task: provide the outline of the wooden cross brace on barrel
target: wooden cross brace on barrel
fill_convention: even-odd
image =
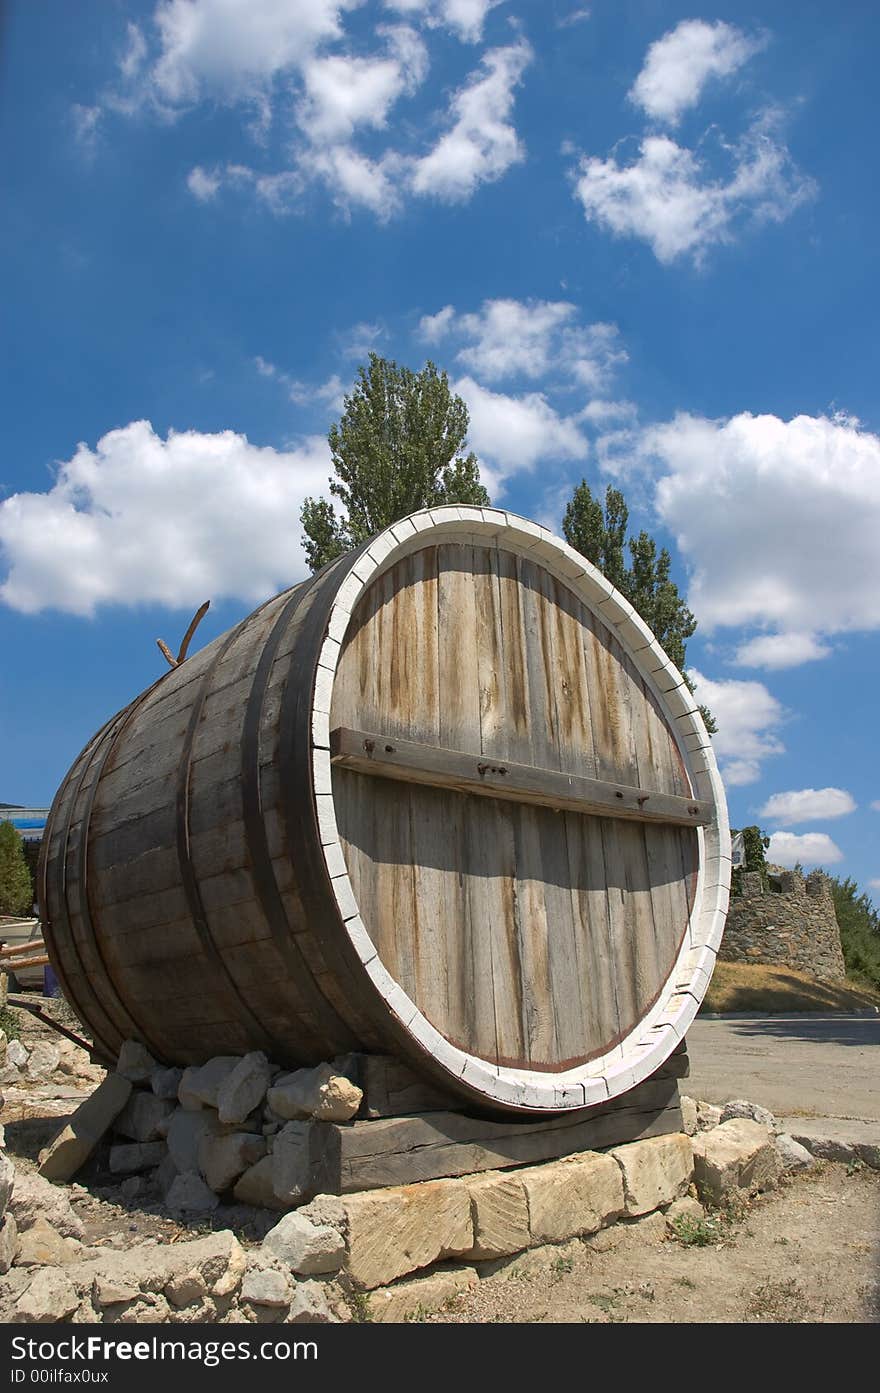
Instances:
[[[338,726],[330,735],[330,763],[361,773],[507,800],[586,814],[681,826],[704,826],[712,820],[713,811],[711,803],[680,796],[454,750]]]

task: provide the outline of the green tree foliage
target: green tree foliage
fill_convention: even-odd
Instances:
[[[741,829],[731,829],[732,838],[742,832],[744,853],[744,866],[735,868],[732,874],[732,893],[737,894],[742,893],[742,872],[758,871],[761,875],[762,887],[766,892],[768,885],[766,853],[770,840],[757,825],[752,825]]]
[[[696,630],[697,622],[670,577],[671,558],[666,547],[659,551],[653,538],[644,530],[627,542],[628,508],[621,491],[609,485],[606,491],[604,506],[595,497],[584,479],[577,487],[566,509],[563,521],[563,531],[568,543],[591,561],[629,601],[649,626],[675,666],[684,673],[686,658],[686,642]],[[701,705],[700,710],[710,734],[717,732],[715,721],[706,707]],[[624,552],[628,546],[630,560],[628,565]]]
[[[866,893],[860,893],[857,883],[849,878],[842,880],[829,876],[829,881],[841,934],[842,948],[848,977],[854,978],[880,991],[880,913]]]
[[[33,889],[31,877],[25,857],[22,841],[17,831],[10,821],[1,821],[0,826],[0,914],[16,916],[30,913],[33,901]]]
[[[329,490],[342,507],[340,514],[329,500],[307,498],[302,508],[303,544],[313,572],[407,514],[444,503],[488,505],[489,497],[481,482],[475,454],[464,454],[469,418],[465,402],[450,391],[447,375],[429,361],[419,374],[371,352],[367,367],[360,366],[352,393],[346,397],[341,421],[331,427],[328,438],[335,472]]]

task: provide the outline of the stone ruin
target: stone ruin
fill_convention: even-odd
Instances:
[[[770,866],[768,870],[768,888],[765,892],[760,872],[743,872],[741,894],[731,896],[726,928],[718,956],[723,961],[781,966],[801,971],[823,980],[842,980],[846,972],[837,917],[828,879],[821,871],[813,871],[806,878],[796,871]]]

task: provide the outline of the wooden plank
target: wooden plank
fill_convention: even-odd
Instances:
[[[710,823],[713,808],[708,801],[691,800],[630,785],[590,779],[550,769],[481,757],[458,750],[442,748],[361,730],[338,727],[331,732],[331,762],[364,773],[441,788],[599,816],[694,827]]]
[[[613,1103],[579,1114],[577,1118],[556,1118],[543,1122],[494,1122],[457,1113],[440,1112],[405,1118],[391,1118],[347,1124],[313,1124],[311,1136],[313,1165],[312,1188],[313,1193],[344,1193],[543,1162],[580,1152],[624,1144],[645,1137],[680,1131],[682,1123],[676,1079],[649,1081]]]

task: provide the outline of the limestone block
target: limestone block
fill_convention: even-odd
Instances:
[[[196,1267],[187,1272],[174,1276],[164,1289],[164,1294],[170,1305],[176,1309],[181,1309],[200,1304],[205,1298],[207,1294],[207,1285],[202,1274]]]
[[[47,1040],[37,1040],[30,1051],[25,1069],[26,1076],[29,1080],[36,1081],[45,1080],[58,1068],[61,1057],[60,1047],[53,1041]]]
[[[115,1131],[133,1141],[148,1142],[159,1139],[163,1134],[162,1123],[176,1110],[176,1103],[158,1098],[151,1091],[135,1090],[115,1121]]]
[[[272,1155],[267,1155],[243,1173],[233,1187],[233,1197],[238,1203],[251,1205],[281,1211],[288,1209],[292,1202],[278,1197],[275,1192],[273,1184],[274,1168]]]
[[[93,1305],[98,1308],[117,1305],[135,1300],[140,1294],[139,1286],[124,1281],[120,1281],[111,1276],[99,1274],[93,1279],[92,1296]]]
[[[159,1165],[166,1155],[166,1147],[164,1142],[157,1142],[123,1144],[115,1145],[110,1149],[109,1164],[112,1173],[125,1175],[137,1173]]]
[[[592,1153],[583,1153],[568,1159],[523,1170],[519,1174],[526,1192],[529,1210],[531,1239],[533,1243],[561,1242],[572,1237],[595,1232],[621,1215],[625,1205],[622,1170],[611,1156]]]
[[[694,1176],[700,1198],[713,1204],[721,1204],[726,1196],[738,1189],[756,1191],[775,1187],[781,1168],[781,1163],[767,1127],[748,1119],[732,1119],[693,1139],[694,1159]]]
[[[31,1281],[16,1301],[17,1317],[24,1323],[51,1323],[63,1321],[70,1317],[79,1305],[79,1297],[74,1286],[63,1270],[52,1266],[37,1268]]]
[[[186,1069],[182,1077],[180,1088],[186,1092],[187,1096],[211,1108],[217,1108],[218,1093],[221,1086],[227,1078],[236,1068],[240,1061],[241,1056],[216,1056],[197,1069]],[[183,1101],[179,1090],[179,1100]]]
[[[68,1122],[40,1154],[39,1173],[48,1180],[58,1182],[68,1181],[86,1161],[112,1124],[129,1102],[132,1091],[132,1082],[117,1073],[109,1073],[90,1096],[84,1100]]]
[[[779,1156],[783,1171],[787,1173],[807,1168],[815,1164],[815,1159],[807,1148],[785,1132],[777,1136],[775,1140],[776,1149]]]
[[[672,1203],[665,1212],[667,1227],[674,1232],[675,1220],[686,1219],[696,1222],[705,1218],[705,1209],[699,1201],[689,1196],[683,1196]]]
[[[721,1107],[702,1101],[697,1101],[697,1127],[698,1131],[710,1130],[720,1124],[722,1111]]]
[[[298,1070],[278,1077],[268,1091],[268,1103],[275,1115],[292,1120],[308,1118],[329,1122],[338,1122],[350,1120],[359,1109],[363,1095],[361,1090],[343,1075],[335,1073],[332,1065],[322,1064],[314,1068]]]
[[[723,1107],[720,1120],[722,1123],[737,1118],[746,1118],[759,1123],[774,1132],[776,1128],[776,1118],[769,1110],[758,1104],[742,1099],[735,1099],[727,1102]]]
[[[682,1132],[649,1138],[611,1149],[610,1153],[620,1165],[623,1176],[626,1214],[632,1217],[643,1215],[669,1203],[686,1192],[693,1176],[693,1153],[691,1141]]]
[[[698,1106],[695,1100],[685,1095],[680,1095],[680,1103],[684,1133],[688,1136],[692,1136],[698,1131]]]
[[[220,1121],[226,1124],[240,1125],[251,1111],[263,1103],[271,1078],[271,1068],[266,1055],[261,1052],[252,1052],[240,1059],[234,1068],[223,1080],[217,1092],[217,1107]]]
[[[488,1259],[506,1256],[528,1247],[530,1242],[529,1215],[526,1192],[519,1176],[495,1172],[468,1179],[475,1244],[467,1256],[474,1259]]]
[[[62,1266],[78,1260],[82,1252],[82,1245],[77,1239],[63,1237],[45,1219],[40,1217],[20,1236],[16,1261],[19,1266]]]
[[[276,1269],[252,1268],[247,1271],[241,1286],[240,1301],[259,1306],[282,1308],[288,1308],[293,1293],[289,1277]]]
[[[171,1184],[165,1197],[165,1204],[169,1210],[183,1214],[209,1213],[219,1206],[219,1198],[205,1183],[201,1176],[195,1171],[187,1171],[178,1175]]]
[[[218,1137],[209,1131],[202,1136],[198,1149],[198,1168],[210,1188],[219,1194],[225,1191],[252,1165],[261,1159],[266,1153],[266,1140],[261,1134],[238,1132]]]
[[[339,1271],[345,1257],[345,1243],[338,1229],[327,1225],[315,1224],[299,1210],[288,1214],[264,1237],[262,1251],[270,1255],[298,1275],[314,1275]]]
[[[64,1236],[82,1238],[84,1233],[82,1222],[72,1209],[67,1191],[49,1182],[35,1172],[17,1171],[9,1208],[15,1218],[19,1232],[22,1233],[42,1217]]]
[[[310,1150],[310,1121],[288,1122],[274,1137],[271,1151],[272,1163],[273,1187],[277,1198],[288,1207],[307,1194],[311,1181]]]
[[[349,1277],[356,1287],[369,1289],[385,1285],[442,1258],[468,1253],[473,1247],[473,1226],[469,1193],[466,1183],[460,1180],[441,1180],[343,1196],[348,1228],[346,1267]]]
[[[294,1294],[287,1319],[287,1323],[337,1323],[337,1319],[332,1312],[325,1289],[321,1283],[309,1280],[296,1283]]]
[[[12,1161],[5,1153],[0,1153],[0,1220],[5,1215],[14,1186],[15,1180],[15,1171]]]
[[[184,1072],[181,1068],[175,1067],[170,1068],[158,1067],[151,1074],[150,1085],[155,1096],[164,1100],[178,1101],[178,1091]]]
[[[149,1084],[153,1072],[157,1067],[157,1062],[142,1043],[132,1040],[127,1040],[122,1045],[118,1058],[116,1072],[136,1085]]]
[[[19,1242],[16,1220],[11,1213],[7,1213],[0,1224],[0,1276],[5,1275],[9,1270],[15,1260],[18,1252]]]
[[[203,1109],[197,1112],[189,1111],[182,1107],[174,1112],[168,1125],[166,1138],[169,1152],[179,1172],[198,1170],[199,1164],[199,1152],[203,1137],[220,1135],[224,1131],[214,1110]]]
[[[366,1299],[371,1320],[377,1323],[399,1323],[425,1312],[437,1310],[453,1298],[479,1284],[479,1277],[475,1268],[468,1266],[443,1267],[425,1276],[403,1280],[391,1286],[372,1291]]]

